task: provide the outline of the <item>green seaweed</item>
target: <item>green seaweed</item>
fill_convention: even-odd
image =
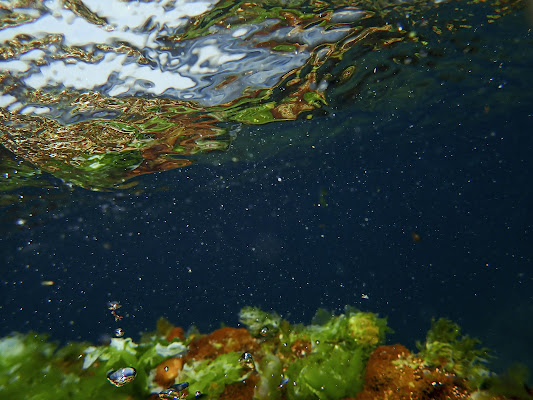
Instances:
[[[313,319],[314,324],[292,332],[290,341],[293,343],[297,340],[306,340],[311,342],[313,347],[320,343],[345,343],[352,348],[363,348],[368,355],[378,345],[384,341],[386,334],[392,331],[387,325],[386,318],[379,318],[376,314],[361,312],[351,308],[347,308],[345,313],[337,316],[328,313],[324,310],[319,310]]]
[[[295,383],[287,386],[288,395],[289,399],[304,399],[308,398],[331,399],[354,396],[362,389],[364,372],[367,359],[376,346],[384,341],[386,333],[391,330],[386,326],[386,320],[372,313],[364,313],[348,307],[346,313],[336,316],[329,314],[324,310],[319,310],[313,320],[314,324],[291,331],[290,336],[291,343],[302,342],[309,342],[311,346],[311,352],[289,364],[286,373],[287,377]]]
[[[283,366],[280,358],[275,355],[267,353],[260,362],[257,368],[260,376],[259,384],[256,387],[254,397],[259,400],[277,400],[281,397],[280,384],[283,378],[282,368]]]
[[[268,327],[268,332],[276,334],[272,341],[263,342],[262,349],[269,355],[260,362],[258,369],[261,377],[255,393],[256,399],[279,398],[281,390],[286,390],[289,399],[305,399],[309,398],[334,399],[355,395],[362,389],[364,370],[368,358],[373,349],[384,340],[386,334],[389,330],[386,326],[386,320],[371,313],[363,313],[351,308],[346,308],[346,313],[336,316],[324,310],[319,310],[311,326],[291,325],[276,314],[267,313],[256,308],[247,307],[241,311],[241,322],[248,326],[252,335],[257,335],[263,327]],[[289,380],[284,389],[280,388],[280,383],[283,376]],[[293,346],[301,346],[302,352],[291,350]]]
[[[313,353],[307,357],[299,359],[289,365],[286,374],[293,383],[287,386],[289,399],[307,399],[311,398],[328,399],[337,399],[350,396],[354,396],[363,388],[363,380],[366,357],[365,351],[361,348],[350,348],[350,346],[324,343],[316,346]]]
[[[255,307],[243,307],[239,314],[239,321],[248,327],[248,329],[253,336],[265,335],[266,331],[270,335],[278,331],[281,324],[281,318],[278,314],[265,312]]]
[[[220,355],[214,360],[197,361],[185,365],[182,371],[181,380],[189,382],[189,398],[194,398],[194,392],[199,391],[210,399],[216,399],[223,391],[226,385],[243,381],[249,376],[250,371],[245,371],[239,362],[240,354],[235,352],[231,352]]]
[[[486,388],[489,393],[499,396],[503,396],[514,399],[533,400],[533,392],[527,385],[529,374],[527,366],[520,364],[515,364],[502,374],[489,377],[483,384],[484,389]]]
[[[324,310],[319,310],[311,325],[291,324],[274,312],[266,312],[254,307],[244,307],[239,315],[241,322],[247,325],[252,334],[261,338],[252,354],[255,362],[245,366],[240,362],[241,354],[237,352],[224,353],[211,360],[186,359],[178,381],[189,383],[188,398],[193,399],[197,390],[210,399],[218,399],[227,386],[243,382],[252,377],[256,380],[254,398],[259,400],[300,399],[337,399],[356,396],[363,388],[365,367],[371,352],[383,342],[389,329],[385,319],[373,314],[346,308],[344,314],[334,315]],[[129,338],[113,338],[107,345],[94,346],[83,343],[72,343],[60,347],[46,336],[33,333],[11,335],[0,339],[0,399],[56,400],[71,399],[128,400],[144,399],[162,389],[154,382],[155,368],[166,359],[183,355],[196,334],[191,335],[185,340],[174,339],[170,342],[163,338],[172,324],[162,320],[159,324],[159,332],[144,334],[139,344]],[[528,376],[524,369],[517,369],[501,376],[489,376],[484,362],[488,357],[486,349],[479,347],[479,341],[461,334],[458,325],[446,319],[434,320],[424,344],[417,343],[424,363],[441,368],[462,378],[483,397],[490,393],[528,400],[532,398],[525,383]],[[118,388],[106,381],[108,371],[131,366],[138,372],[135,381]]]
[[[461,335],[461,331],[459,325],[445,318],[441,318],[437,320],[433,319],[424,344],[417,342],[417,346],[420,350],[419,355],[427,364],[442,367],[445,371],[456,374],[459,377],[467,379],[470,385],[475,388],[479,388],[489,374],[486,364],[489,357],[488,349],[479,347],[481,342],[477,338],[472,338],[467,335]]]
[[[88,345],[81,343],[73,343],[57,350],[58,344],[47,341],[47,336],[30,333],[25,335],[21,334],[16,334],[0,339],[0,398],[5,399],[46,400],[52,399],[57,400],[69,399],[88,400],[97,398],[103,400],[140,399],[133,386],[118,389],[109,384],[106,380],[106,371],[102,365],[95,365],[88,369],[82,369],[83,348]]]

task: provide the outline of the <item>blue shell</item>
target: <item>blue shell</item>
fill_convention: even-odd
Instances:
[[[117,387],[120,387],[134,380],[136,376],[136,370],[132,367],[127,367],[112,371],[108,371],[107,378],[110,383]]]

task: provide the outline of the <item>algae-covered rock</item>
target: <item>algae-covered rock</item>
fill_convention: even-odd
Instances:
[[[240,322],[247,326],[248,329],[253,336],[263,335],[261,336],[269,335],[276,332],[279,328],[282,321],[280,316],[273,312],[266,312],[256,307],[245,307],[240,310],[239,317]]]
[[[391,330],[386,325],[386,319],[382,318],[378,318],[376,314],[370,313],[359,312],[357,313],[352,313],[348,318],[348,323],[349,333],[359,345],[367,347],[373,347],[384,341],[386,332]]]
[[[239,362],[240,354],[233,352],[220,355],[214,361],[207,360],[189,363],[184,366],[180,379],[189,382],[190,391],[194,393],[197,391],[207,395],[209,399],[216,399],[224,390],[225,386],[245,380],[250,372],[242,367]]]
[[[51,400],[87,400],[91,399],[108,400],[142,399],[142,389],[136,385],[123,387],[119,392],[107,382],[105,369],[100,365],[93,365],[85,369],[83,367],[83,352],[87,345],[83,343],[75,343],[65,346],[58,350],[56,344],[48,341],[46,336],[31,333],[27,334],[15,334],[0,340],[0,399]]]
[[[308,399],[312,398],[327,399],[337,399],[356,395],[363,387],[363,377],[366,360],[366,356],[363,348],[353,348],[340,344],[320,344],[315,347],[315,352],[290,364],[285,374],[295,383],[287,386],[289,399]]]
[[[367,400],[378,398],[400,399],[411,398],[441,400],[473,398],[506,400],[505,395],[530,400],[529,388],[525,384],[526,375],[522,370],[518,378],[490,375],[485,363],[487,350],[479,347],[478,341],[460,333],[458,325],[444,319],[434,321],[424,344],[419,344],[420,352],[414,355],[401,345],[382,346],[388,330],[386,320],[374,314],[347,308],[344,314],[336,315],[321,310],[310,325],[292,324],[273,313],[264,312],[258,308],[248,307],[241,311],[240,317],[258,337],[254,338],[247,330],[225,327],[205,336],[196,331],[186,338],[169,341],[164,338],[167,331],[144,335],[138,344],[130,338],[114,338],[108,344],[96,346],[85,343],[73,343],[60,347],[45,336],[34,334],[13,334],[0,340],[0,399],[57,400],[69,399],[128,400],[155,398],[178,386],[180,398],[194,399],[199,393],[210,399],[332,399],[352,398]],[[270,328],[267,335],[260,334],[265,326]]]
[[[283,377],[282,364],[281,360],[276,356],[272,354],[266,354],[259,365],[258,369],[260,374],[260,379],[255,391],[255,397],[259,400],[278,400],[281,396],[281,391],[279,390],[282,386]]]
[[[432,319],[431,328],[427,334],[425,343],[418,342],[417,346],[420,350],[419,355],[427,364],[441,367],[446,371],[456,374],[459,377],[467,379],[470,385],[475,388],[479,387],[482,383],[489,375],[489,371],[486,364],[489,357],[488,349],[480,347],[480,341],[467,335],[461,335],[461,331],[459,325],[445,318],[436,319]]]

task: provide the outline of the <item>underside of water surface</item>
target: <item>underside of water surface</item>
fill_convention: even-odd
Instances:
[[[100,191],[134,185],[139,175],[173,169],[208,160],[207,153],[227,153],[230,147],[239,147],[239,132],[248,125],[274,123],[283,129],[284,122],[326,115],[348,108],[361,113],[361,123],[365,123],[365,111],[387,109],[411,113],[438,101],[442,84],[463,80],[477,97],[476,71],[470,64],[497,62],[499,54],[507,48],[491,27],[524,11],[525,3],[518,1],[501,2],[453,1],[359,2],[269,1],[258,4],[228,1],[151,1],[49,1],[40,2],[20,1],[3,4],[0,13],[0,101],[2,124],[0,128],[1,180],[3,191],[25,186],[50,186],[54,176],[67,184]],[[255,145],[256,158],[270,153],[270,147],[263,150]],[[306,139],[297,133],[289,133],[296,144]],[[221,154],[218,163],[226,160]]]

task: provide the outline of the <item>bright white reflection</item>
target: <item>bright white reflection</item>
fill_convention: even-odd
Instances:
[[[225,28],[213,25],[208,35],[189,40],[175,40],[165,42],[162,38],[179,34],[187,29],[191,18],[207,12],[217,4],[216,0],[169,0],[153,1],[87,0],[82,4],[93,13],[93,18],[84,19],[65,7],[62,0],[46,0],[35,9],[14,10],[32,17],[29,21],[0,30],[0,42],[6,43],[23,37],[43,41],[42,48],[30,50],[23,54],[0,61],[0,70],[8,71],[20,87],[18,92],[11,90],[0,95],[0,105],[12,111],[20,110],[20,104],[28,91],[40,89],[44,91],[67,88],[78,91],[97,91],[107,96],[161,96],[179,99],[195,100],[206,106],[229,102],[243,95],[246,90],[272,87],[288,72],[303,65],[309,58],[314,47],[325,42],[335,42],[347,36],[351,30],[345,26],[327,30],[317,25],[307,29],[290,27],[272,29],[278,20],[271,19],[243,26]],[[267,46],[257,46],[267,41],[295,43],[294,51],[275,51]],[[339,10],[338,21],[357,20],[363,15],[361,11]],[[23,109],[25,113],[44,113],[48,108],[35,107]],[[117,49],[123,44],[134,50],[128,54]],[[54,110],[55,117],[65,111],[64,107]],[[52,35],[58,35],[59,41],[49,40]]]

